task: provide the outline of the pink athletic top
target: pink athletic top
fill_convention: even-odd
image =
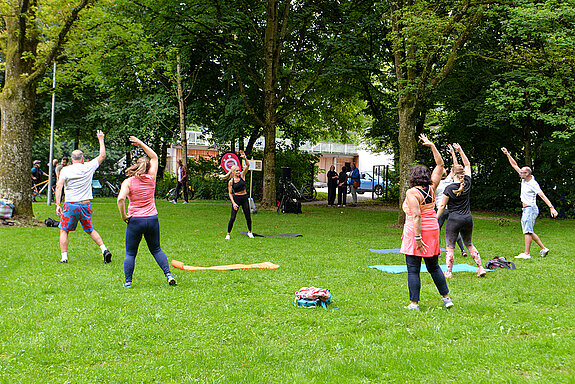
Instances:
[[[128,211],[129,216],[143,217],[148,216],[153,216],[158,214],[155,204],[154,196],[156,183],[155,178],[148,174],[141,176],[136,176],[130,177],[130,192],[128,195],[129,202]]]

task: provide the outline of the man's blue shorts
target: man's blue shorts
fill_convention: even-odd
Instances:
[[[534,233],[534,227],[535,221],[539,213],[537,205],[532,206],[528,206],[523,208],[521,222],[524,235],[525,234],[530,234]]]
[[[63,213],[60,220],[59,228],[67,232],[75,231],[78,222],[80,222],[85,232],[90,233],[94,230],[91,222],[92,212],[91,203],[65,202],[63,206]]]

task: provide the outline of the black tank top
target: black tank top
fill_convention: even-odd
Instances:
[[[235,179],[236,178],[232,178],[232,189],[233,193],[238,193],[246,190],[246,184],[243,178],[240,177],[240,179],[236,184]]]
[[[424,204],[429,204],[433,202],[434,202],[434,198],[429,186],[423,188],[417,187],[416,188],[421,194],[424,199]]]

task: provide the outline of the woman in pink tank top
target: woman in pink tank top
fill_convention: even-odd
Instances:
[[[420,275],[420,269],[423,260],[442,298],[443,305],[449,308],[453,306],[445,278],[438,262],[438,258],[440,254],[440,232],[435,209],[435,191],[440,181],[444,168],[443,159],[433,143],[425,135],[419,135],[424,145],[431,148],[436,164],[433,174],[425,165],[414,165],[410,171],[410,184],[411,188],[406,191],[406,197],[403,205],[403,209],[406,215],[402,238],[401,252],[405,255],[408,272],[408,282],[409,294],[411,303],[404,308],[412,310],[419,310],[420,290],[421,286]]]
[[[133,145],[141,147],[149,157],[140,157],[135,164],[126,169],[127,178],[122,184],[117,201],[118,207],[121,217],[127,224],[125,243],[126,247],[126,254],[124,262],[125,281],[124,288],[132,288],[132,277],[138,248],[143,235],[151,253],[162,270],[169,284],[173,286],[177,285],[175,280],[170,271],[169,264],[167,257],[160,247],[160,232],[158,216],[154,198],[157,172],[158,168],[158,156],[151,148],[132,135],[129,140]],[[126,197],[129,201],[128,212],[126,215],[125,204]]]

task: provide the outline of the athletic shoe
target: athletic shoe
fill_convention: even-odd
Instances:
[[[417,304],[410,303],[409,305],[404,307],[406,309],[411,310],[415,310],[419,311],[419,305]]]
[[[252,232],[248,232],[248,237],[253,239],[254,237],[253,233]]]
[[[176,204],[178,203],[174,200],[170,201],[172,204]]]
[[[550,250],[547,248],[545,248],[541,250],[540,253],[542,257],[546,257]]]
[[[445,307],[449,309],[450,308],[454,306],[453,302],[452,302],[451,298],[447,297],[448,298],[442,298],[442,303]]]
[[[127,282],[123,284],[123,287],[126,288],[132,288],[132,286],[131,282]]]
[[[189,204],[187,203],[189,202],[185,201],[180,204]]]
[[[483,267],[479,267],[479,269],[477,275],[479,277],[484,277],[486,274],[486,272],[484,268]]]
[[[103,255],[104,263],[106,264],[111,262],[112,255],[110,251],[109,250],[105,250],[103,253]]]
[[[517,259],[531,259],[531,256],[524,253],[522,253],[520,254],[514,257]]]
[[[226,235],[225,239],[228,240],[230,239],[230,235],[228,235],[230,234]]]
[[[444,272],[445,279],[446,278],[452,278],[452,272],[446,272],[448,271]]]
[[[166,276],[168,284],[171,286],[176,286],[177,284],[176,280],[175,279],[171,274],[167,274]]]
[[[66,258],[67,259],[63,259],[58,263],[68,263],[68,259]]]

